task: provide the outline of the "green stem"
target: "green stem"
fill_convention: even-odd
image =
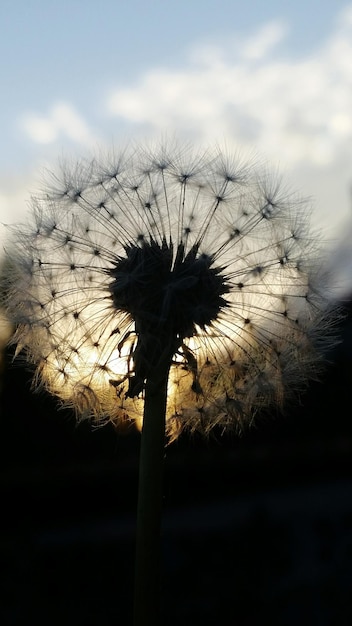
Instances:
[[[165,444],[165,421],[167,397],[167,385],[170,365],[163,365],[161,373],[157,372],[146,384],[145,391],[144,412],[140,454],[137,517],[135,576],[134,605],[134,626],[157,626],[160,622],[160,540],[162,501],[163,464]]]

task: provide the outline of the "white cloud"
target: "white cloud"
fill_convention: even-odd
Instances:
[[[137,123],[157,130],[174,129],[209,138],[230,137],[239,145],[254,145],[272,158],[279,159],[289,165],[310,163],[317,167],[328,166],[338,157],[352,158],[352,7],[348,7],[339,18],[329,39],[305,58],[281,58],[277,48],[286,31],[283,23],[277,22],[266,24],[254,35],[244,40],[234,37],[235,42],[226,42],[215,47],[200,47],[198,53],[194,49],[185,69],[177,71],[164,68],[156,68],[148,72],[132,87],[115,89],[107,103],[109,113],[132,123]]]
[[[35,143],[48,144],[57,140],[61,134],[75,142],[85,144],[91,144],[94,140],[93,135],[80,115],[75,111],[73,107],[65,103],[57,103],[51,110],[47,117],[33,114],[26,114],[22,119],[21,124],[26,133]]]
[[[26,132],[31,139],[37,143],[47,144],[51,143],[57,139],[58,134],[58,130],[55,125],[51,119],[47,119],[30,114],[24,117],[23,122],[23,126]]]
[[[259,60],[267,55],[278,43],[284,39],[287,31],[286,25],[280,21],[274,21],[263,26],[253,37],[249,37],[244,43],[242,47],[242,57],[253,60]]]

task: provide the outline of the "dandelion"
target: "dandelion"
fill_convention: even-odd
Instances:
[[[320,348],[328,330],[326,286],[321,279],[315,239],[307,228],[307,207],[267,178],[222,154],[190,154],[189,150],[162,147],[155,151],[124,151],[104,166],[95,161],[64,168],[59,178],[53,177],[45,191],[32,200],[31,224],[16,229],[16,263],[18,271],[7,309],[18,327],[13,339],[37,367],[36,381],[75,409],[77,416],[117,422],[141,419],[146,380],[162,361],[170,367],[166,424],[169,437],[176,438],[184,428],[208,434],[215,425],[239,431],[252,422],[258,410],[273,404],[282,406],[284,398],[300,388],[308,376],[316,372],[322,354]]]
[[[306,204],[254,167],[219,151],[197,152],[188,147],[163,146],[126,149],[102,162],[95,160],[64,166],[32,201],[30,223],[15,228],[14,257],[17,274],[8,301],[8,311],[17,328],[14,337],[18,352],[25,351],[27,358],[36,365],[35,383],[58,396],[64,404],[74,408],[79,419],[143,422],[143,435],[151,462],[144,461],[142,444],[140,481],[157,484],[155,500],[148,494],[142,506],[153,516],[160,500],[160,470],[155,459],[162,461],[165,433],[171,442],[184,430],[209,434],[214,427],[239,432],[252,423],[257,413],[268,407],[279,407],[319,371],[332,334],[329,307],[315,236],[310,231]]]

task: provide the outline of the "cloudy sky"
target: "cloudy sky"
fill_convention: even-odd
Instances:
[[[199,141],[223,143],[245,154],[254,151],[282,172],[293,187],[312,199],[314,221],[322,228],[327,239],[337,242],[348,231],[352,237],[352,2],[340,0],[297,0],[293,2],[278,0],[169,0],[130,0],[126,2],[114,0],[1,0],[0,7],[1,96],[0,101],[0,222],[19,221],[27,209],[26,201],[38,183],[43,166],[54,168],[59,157],[88,154],[106,144],[125,142],[128,138],[157,136],[161,133],[177,134]],[[0,243],[6,242],[6,228],[0,225]]]

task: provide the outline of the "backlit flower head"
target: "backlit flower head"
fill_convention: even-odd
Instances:
[[[253,167],[221,152],[194,152],[188,147],[162,145],[158,148],[128,148],[101,163],[97,160],[64,166],[58,176],[52,176],[43,191],[31,200],[30,222],[15,228],[14,255],[16,269],[7,308],[17,327],[14,340],[36,366],[36,382],[60,397],[64,404],[74,407],[78,417],[92,416],[97,420],[140,420],[143,412],[143,397],[146,381],[162,360],[171,362],[168,387],[167,432],[174,439],[184,428],[207,433],[216,425],[237,430],[252,422],[258,410],[273,405],[281,407],[285,398],[301,388],[308,378],[316,373],[330,335],[327,299],[314,238],[310,232],[306,205]]]

